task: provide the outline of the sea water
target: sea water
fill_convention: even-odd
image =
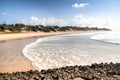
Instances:
[[[32,63],[34,67],[40,70],[45,69],[49,69],[62,67],[66,66],[83,65],[89,65],[93,63],[99,63],[103,62],[104,63],[109,62],[113,62],[115,63],[120,62],[120,45],[118,44],[111,44],[114,43],[119,43],[120,38],[120,34],[114,35],[112,35],[112,32],[97,32],[99,33],[93,32],[95,33],[83,33],[77,34],[61,35],[41,38],[37,40],[37,41],[26,46],[23,50],[23,52],[24,56],[28,58]],[[116,34],[116,33],[113,32],[113,34]],[[113,43],[108,43],[108,42],[112,42]],[[117,39],[117,40],[115,39],[116,37]],[[114,37],[111,37],[112,36]]]
[[[108,32],[105,32],[91,37],[91,39],[103,41],[113,43],[120,44],[120,31],[112,31]]]

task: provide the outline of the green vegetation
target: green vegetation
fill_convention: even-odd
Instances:
[[[52,32],[61,31],[71,31],[69,30],[78,31],[83,31],[98,30],[110,30],[105,28],[90,27],[84,27],[70,26],[50,26],[36,25],[27,25],[18,23],[16,24],[0,24],[0,32],[6,33],[7,32],[11,33],[10,32],[12,33],[24,31],[32,31],[37,32],[38,31],[49,32],[54,31]]]

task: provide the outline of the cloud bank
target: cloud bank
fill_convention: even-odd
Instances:
[[[79,15],[74,16],[72,20],[70,21],[65,20],[61,19],[53,18],[55,17],[45,18],[40,18],[33,16],[28,20],[22,20],[21,23],[34,25],[38,25],[51,26],[70,26],[85,27],[95,27],[104,28],[102,27],[108,28],[109,24],[109,22],[108,21],[104,19],[105,20],[98,18],[88,17],[81,14]]]
[[[100,27],[98,28],[106,27],[110,24],[109,23],[108,21],[104,19],[105,20],[98,18],[88,17],[81,14],[80,15],[76,15],[73,20],[71,24],[73,27],[74,25],[77,26],[87,27],[85,26],[90,27]]]
[[[54,26],[58,25],[59,26],[64,26],[68,24],[66,24],[67,22],[61,19],[57,19],[53,17],[49,18],[43,18],[41,19],[37,17],[33,16],[30,18],[30,23],[34,25],[39,25],[40,24],[45,26],[48,25]]]
[[[79,3],[81,4],[76,3],[71,6],[74,8],[83,8],[90,5],[89,3]]]

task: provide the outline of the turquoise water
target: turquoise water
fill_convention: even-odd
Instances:
[[[87,33],[77,34],[73,34],[58,36],[54,36],[42,38],[39,39],[35,42],[26,46],[23,50],[23,53],[25,57],[26,57],[31,61],[32,61],[33,66],[40,70],[43,69],[56,68],[65,66],[80,65],[88,65],[93,63],[110,62],[120,62],[120,45],[116,44],[109,43],[101,41],[99,41],[91,39],[91,37],[95,36],[102,33],[103,32],[98,32],[100,33]]]

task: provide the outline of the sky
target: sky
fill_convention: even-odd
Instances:
[[[0,0],[0,24],[5,23],[9,24],[20,23],[28,24],[33,25],[49,25],[68,26],[74,26],[87,27],[85,26],[92,27],[102,27],[109,28],[115,30],[120,30],[120,22],[119,24],[120,18],[120,0]]]

